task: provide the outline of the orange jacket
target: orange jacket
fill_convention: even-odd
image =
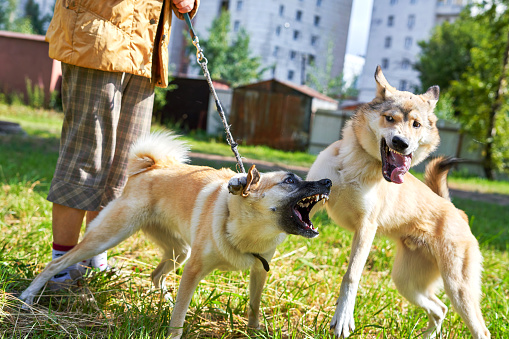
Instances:
[[[157,87],[168,87],[168,43],[171,30],[172,10],[181,20],[184,16],[178,12],[171,0],[56,0],[54,14],[46,35],[46,39],[49,43],[49,57],[70,64],[83,67],[113,72],[124,72],[151,78]],[[195,7],[189,14],[193,18],[199,5],[199,0],[195,0]]]

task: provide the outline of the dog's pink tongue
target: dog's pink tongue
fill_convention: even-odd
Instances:
[[[405,173],[407,173],[410,167],[411,163],[412,155],[402,155],[390,152],[392,156],[391,163],[395,168],[391,174],[391,182],[399,184],[403,183],[403,178]]]

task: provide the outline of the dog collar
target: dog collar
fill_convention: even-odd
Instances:
[[[256,253],[252,253],[254,257],[260,260],[266,272],[269,272],[270,268],[269,264],[266,260],[266,259],[261,256],[262,255]]]

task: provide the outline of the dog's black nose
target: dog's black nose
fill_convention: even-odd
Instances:
[[[332,185],[332,181],[329,179],[323,179],[319,181],[319,185],[320,184],[326,187],[326,188],[330,188]]]
[[[402,151],[409,147],[408,139],[398,136],[394,136],[392,140],[393,147],[394,147],[396,151]]]

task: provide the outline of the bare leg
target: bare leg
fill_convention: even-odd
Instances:
[[[52,212],[52,225],[53,239],[54,243],[65,246],[75,246],[78,242],[81,228],[86,211],[73,208],[53,203]]]

